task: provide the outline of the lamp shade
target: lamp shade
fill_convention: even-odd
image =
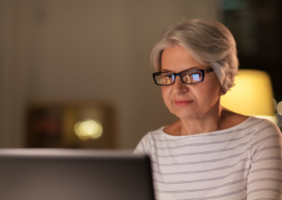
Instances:
[[[237,75],[234,80],[235,86],[231,88],[231,90],[221,97],[221,102],[222,106],[228,109],[241,114],[248,115],[252,115],[260,117],[267,118],[275,122],[275,119],[273,119],[274,113],[273,99],[273,95],[270,77],[266,72],[258,70],[239,70]]]

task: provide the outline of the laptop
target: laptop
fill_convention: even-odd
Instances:
[[[77,150],[43,149],[2,149],[0,152],[0,191],[1,199],[6,200],[154,200],[154,194],[152,178],[151,165],[149,157],[144,155],[133,155],[132,152],[118,151],[94,150]]]

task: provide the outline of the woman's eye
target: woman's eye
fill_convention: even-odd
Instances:
[[[185,83],[190,83],[190,76],[188,74],[186,75],[182,78]]]
[[[169,83],[173,82],[173,75],[165,75],[163,78],[163,84],[171,84]]]

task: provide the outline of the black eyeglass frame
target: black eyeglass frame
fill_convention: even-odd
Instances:
[[[154,81],[156,85],[164,86],[168,86],[174,84],[177,76],[179,76],[180,80],[185,84],[194,84],[199,83],[204,81],[205,73],[208,73],[213,71],[213,68],[207,68],[209,69],[201,70],[186,70],[178,73],[168,72],[156,72],[152,74],[153,76]],[[182,80],[181,73],[186,72],[188,71],[200,71],[202,74],[202,80],[198,82],[194,83],[187,83]],[[174,76],[174,81],[170,84],[166,85],[157,83],[156,78],[154,78],[158,75],[162,74],[163,73],[171,73],[169,74]]]

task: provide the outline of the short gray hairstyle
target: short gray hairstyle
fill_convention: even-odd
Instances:
[[[201,19],[195,19],[191,20],[184,20],[168,28],[163,34],[161,38],[152,49],[151,56],[151,61],[155,69],[159,71],[161,68],[161,58],[163,50],[177,45],[181,46],[187,50],[198,62],[206,66],[210,65],[216,74],[224,92],[228,91],[234,84],[234,78],[237,74],[239,65],[237,56],[236,43],[230,31],[221,23],[213,20]]]

